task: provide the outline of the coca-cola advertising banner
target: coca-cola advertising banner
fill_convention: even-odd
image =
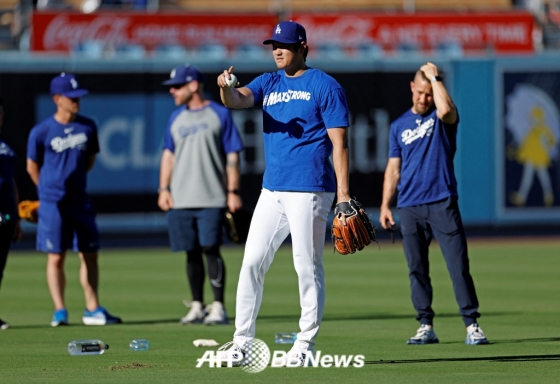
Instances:
[[[261,44],[264,36],[268,36],[277,19],[271,15],[214,15],[130,13],[106,12],[89,14],[50,12],[40,13],[35,12],[33,16],[33,29],[31,43],[33,51],[69,51],[78,44],[88,41],[101,41],[112,45],[139,44],[151,48],[155,46],[167,44],[177,44],[189,46],[205,43],[219,43],[231,46],[246,43]]]
[[[377,43],[389,50],[401,44],[413,44],[423,49],[431,48],[445,42],[457,42],[467,49],[493,49],[498,53],[533,53],[532,33],[535,20],[530,13],[522,11],[493,13],[453,13],[383,14],[362,13],[312,14],[297,14],[292,17],[306,27],[310,44],[315,45],[323,43],[351,45],[366,43]],[[243,43],[261,44],[270,34],[277,18],[268,14],[235,15],[165,14],[104,12],[91,14],[42,12],[33,14],[32,50],[37,51],[69,51],[78,44],[87,41],[97,40],[116,45],[134,43],[151,48],[158,45],[175,44],[194,46],[204,43],[220,43],[230,47]]]
[[[490,48],[499,53],[528,53],[533,52],[532,32],[534,27],[534,16],[526,11],[516,11],[514,12],[486,13],[430,13],[379,15],[363,13],[357,14],[340,14],[298,15],[293,19],[306,27],[308,39],[314,43],[332,43],[357,44],[373,42],[389,48],[404,44],[413,44],[422,49],[434,47],[441,43],[452,42],[458,43],[466,49]]]

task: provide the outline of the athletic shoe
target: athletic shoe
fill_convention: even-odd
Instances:
[[[98,308],[93,311],[89,311],[85,308],[82,320],[83,324],[88,325],[102,325],[122,323],[121,318],[111,315],[103,306],[98,306]]]
[[[68,314],[67,310],[64,308],[55,311],[52,318],[51,325],[53,327],[55,327],[63,325],[68,325]]]
[[[212,325],[229,324],[228,318],[222,303],[216,301],[206,307],[204,311],[208,314],[203,320],[203,324],[208,325]]]
[[[216,353],[216,363],[226,368],[230,363],[232,367],[237,367],[242,366],[244,361],[245,353],[235,342],[232,341],[227,343],[220,347]]]
[[[4,330],[9,328],[10,326],[10,324],[0,319],[0,330]]]
[[[485,336],[482,330],[477,323],[474,323],[467,327],[467,336],[465,342],[466,344],[471,345],[476,345],[489,344],[489,342]]]
[[[186,306],[191,308],[187,314],[187,315],[180,319],[180,324],[184,325],[189,324],[200,324],[206,316],[206,312],[203,307],[202,303],[198,301],[194,301],[191,303],[184,301],[184,303]]]
[[[307,354],[311,353],[312,355],[313,351],[312,350],[302,351],[294,345],[286,354],[285,356],[278,358],[271,363],[276,367],[297,367],[304,366],[305,364]]]
[[[425,324],[422,324],[420,328],[417,330],[417,334],[408,340],[406,344],[413,345],[420,345],[427,344],[440,343],[432,327]]]

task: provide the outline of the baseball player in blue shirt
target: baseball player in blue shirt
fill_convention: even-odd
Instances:
[[[120,323],[121,319],[111,315],[98,303],[98,261],[99,235],[95,219],[96,212],[90,204],[86,189],[87,172],[92,169],[99,149],[96,124],[90,119],[78,114],[81,97],[87,94],[87,90],[80,88],[75,75],[62,73],[51,80],[50,91],[57,109],[55,114],[33,127],[28,139],[27,154],[27,171],[33,182],[37,185],[40,204],[38,214],[39,218],[37,230],[37,250],[48,253],[47,270],[47,281],[55,309],[51,323],[53,327],[68,324],[68,314],[64,300],[65,280],[64,265],[67,249],[72,248],[78,250],[81,262],[80,273],[80,281],[84,291],[86,308],[83,313],[82,322],[87,325],[100,325]]]
[[[327,218],[336,194],[337,202],[349,202],[348,171],[349,164],[347,134],[349,116],[345,92],[335,79],[320,70],[308,67],[306,61],[308,50],[306,32],[303,26],[291,21],[284,21],[274,27],[272,37],[262,44],[272,45],[272,55],[279,70],[273,73],[264,73],[244,87],[234,88],[231,82],[233,67],[223,72],[217,79],[223,103],[230,108],[248,108],[258,104],[263,107],[264,141],[266,167],[263,179],[262,191],[253,215],[238,283],[234,340],[221,347],[217,356],[224,362],[229,358],[241,364],[239,357],[245,354],[255,336],[255,322],[262,301],[264,277],[284,239],[291,233],[294,264],[298,277],[301,310],[300,329],[293,347],[288,353],[284,365],[304,365],[307,355],[313,353],[315,341],[322,319],[325,301],[325,289],[323,259]],[[333,154],[332,164],[329,158]]]
[[[161,161],[158,206],[168,213],[170,243],[173,251],[184,251],[187,255],[187,274],[193,298],[189,312],[181,319],[180,324],[203,323],[207,325],[227,324],[228,320],[224,306],[224,296],[226,272],[220,249],[224,211],[226,207],[233,213],[242,207],[242,202],[239,193],[239,153],[243,148],[241,137],[233,121],[230,110],[219,104],[205,98],[203,90],[204,78],[201,72],[193,66],[183,65],[173,69],[168,80],[162,84],[168,86],[178,108],[170,116],[164,139],[164,146]],[[204,308],[203,289],[205,274],[202,253],[206,256],[209,277],[214,296],[213,303]]]
[[[383,228],[390,229],[396,225],[390,207],[391,200],[398,188],[398,200],[397,205],[401,222],[404,252],[408,263],[413,305],[418,314],[416,318],[421,324],[416,335],[408,340],[407,344],[430,344],[439,342],[433,328],[432,287],[429,275],[429,246],[434,236],[439,243],[451,277],[456,298],[467,332],[466,343],[471,345],[488,344],[487,340],[477,321],[479,304],[470,272],[466,238],[458,205],[457,183],[454,172],[453,160],[456,150],[456,138],[459,121],[458,111],[438,74],[438,69],[433,63],[426,63],[416,73],[411,85],[413,107],[392,123],[390,129],[389,158],[384,177],[383,194],[380,212],[380,222]]]
[[[19,241],[22,237],[22,233],[17,210],[18,195],[14,177],[16,168],[16,157],[14,152],[10,146],[5,142],[0,131],[0,229],[0,283],[1,283],[11,243]],[[2,127],[3,119],[3,101],[0,97],[0,128]],[[10,324],[0,319],[0,329],[3,330],[9,328]]]

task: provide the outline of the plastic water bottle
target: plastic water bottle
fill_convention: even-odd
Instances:
[[[70,355],[76,356],[79,355],[97,355],[104,354],[105,350],[109,349],[109,345],[99,340],[74,340],[69,343],[67,348]]]
[[[275,343],[282,344],[290,344],[295,342],[297,338],[297,332],[281,332],[275,334]]]
[[[142,339],[136,339],[138,340],[133,340],[131,341],[129,346],[132,351],[141,351],[148,350],[149,348],[149,344],[148,340]]]

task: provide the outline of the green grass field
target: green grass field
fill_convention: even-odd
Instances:
[[[13,325],[0,333],[0,383],[63,383],[70,382],[135,383],[150,382],[173,383],[267,382],[318,383],[464,383],[481,382],[504,383],[558,383],[560,379],[560,240],[524,241],[511,239],[504,241],[470,241],[471,267],[481,304],[480,323],[492,345],[484,346],[464,345],[466,332],[459,317],[450,282],[439,248],[433,245],[431,256],[436,331],[440,340],[439,345],[409,346],[405,342],[418,328],[410,302],[407,272],[401,245],[381,242],[381,251],[374,244],[358,254],[342,257],[326,249],[327,305],[316,349],[326,354],[366,355],[364,368],[268,368],[256,375],[237,368],[195,368],[197,361],[208,348],[195,348],[192,341],[200,338],[217,340],[221,344],[231,340],[234,325],[208,327],[200,325],[180,326],[177,321],[187,312],[181,301],[190,298],[184,271],[184,256],[162,248],[124,249],[103,249],[100,258],[101,277],[100,294],[102,304],[125,321],[122,325],[91,327],[81,325],[83,299],[78,280],[78,259],[70,253],[67,262],[67,303],[71,326],[50,328],[52,306],[45,280],[45,256],[35,252],[12,251],[8,260],[0,293],[0,317]],[[290,346],[273,344],[274,332],[298,330],[299,307],[296,278],[289,248],[285,247],[279,251],[266,279],[263,304],[257,324],[257,337],[267,343],[271,350],[288,350]],[[242,253],[241,247],[223,247],[228,275],[226,306],[233,324],[235,312],[235,292]],[[66,352],[67,343],[75,339],[101,339],[111,346],[104,355],[73,357]],[[146,338],[152,343],[149,351],[131,352],[127,345],[134,338]],[[212,296],[207,286],[207,299],[211,302]]]

